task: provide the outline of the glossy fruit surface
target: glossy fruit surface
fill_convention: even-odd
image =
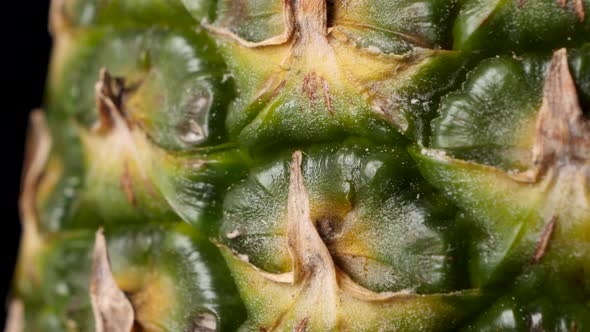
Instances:
[[[32,114],[21,201],[23,233],[19,262],[14,280],[7,331],[95,331],[99,332],[258,331],[590,331],[590,23],[586,15],[590,0],[54,0],[50,14],[54,46],[44,108]]]

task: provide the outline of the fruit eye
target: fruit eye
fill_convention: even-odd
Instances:
[[[448,233],[453,226],[452,215],[439,213],[436,206],[445,203],[432,201],[427,189],[416,187],[410,169],[400,165],[403,161],[403,153],[352,145],[335,149],[329,147],[306,151],[303,166],[303,175],[310,198],[310,217],[319,236],[330,253],[336,266],[361,285],[377,292],[391,292],[411,289],[418,292],[431,293],[454,287],[451,275],[452,261],[449,255]],[[230,191],[224,204],[224,221],[222,225],[222,241],[238,253],[248,257],[248,261],[268,272],[277,273],[289,272],[293,263],[288,247],[289,239],[287,230],[288,212],[286,208],[288,197],[288,162],[278,160],[254,171],[246,181]]]

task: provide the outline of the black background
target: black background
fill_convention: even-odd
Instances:
[[[0,289],[0,300],[2,304],[6,303],[17,255],[20,233],[18,210],[18,201],[25,137],[29,114],[32,109],[42,106],[44,88],[51,45],[51,39],[48,32],[48,0],[36,0],[32,1],[9,1],[3,4],[2,30],[0,40],[0,52],[2,59],[0,66],[2,81],[2,101],[0,105],[0,120],[1,130],[0,153],[1,177],[0,186],[3,190],[1,200],[4,205],[1,212],[2,226],[0,230],[2,254]],[[0,329],[3,330],[5,315],[5,305],[3,305]]]

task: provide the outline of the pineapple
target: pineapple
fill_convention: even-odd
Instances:
[[[50,16],[54,45],[44,111],[32,111],[21,198],[22,240],[5,331],[95,331],[100,332],[251,331],[590,331],[590,79],[590,20],[585,17],[588,0],[53,0]]]

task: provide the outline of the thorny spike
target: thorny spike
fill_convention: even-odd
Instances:
[[[580,22],[583,22],[585,18],[585,12],[584,7],[583,0],[572,0],[572,6],[574,11]],[[559,6],[563,8],[567,6],[568,0],[558,0],[558,2]]]
[[[131,331],[134,321],[134,310],[130,302],[122,291],[118,287],[113,277],[107,251],[105,238],[102,229],[96,233],[96,239],[93,256],[93,265],[90,288],[90,296],[95,319],[96,329],[97,332],[127,332]]]
[[[554,53],[549,72],[545,82],[543,102],[537,119],[535,143],[533,149],[533,161],[541,175],[551,166],[557,166],[562,163],[569,163],[590,160],[590,127],[584,117],[579,102],[575,84],[569,70],[567,59],[567,53],[565,49],[560,49]]]
[[[130,125],[129,121],[126,119],[123,108],[123,99],[125,94],[135,88],[129,89],[125,89],[125,79],[118,77],[112,77],[108,71],[104,68],[101,68],[99,75],[99,80],[96,84],[95,89],[96,106],[99,114],[99,119],[94,130],[98,133],[106,133],[112,128],[119,119],[126,123],[128,125]]]
[[[113,96],[111,86],[111,81],[110,74],[103,68],[100,72],[100,78],[95,87],[96,108],[99,114],[99,119],[97,125],[94,130],[100,133],[106,132],[114,126],[114,122],[112,113],[117,112],[116,105],[113,100]]]
[[[327,35],[327,5],[326,0],[298,0],[296,3],[296,7],[295,12],[297,24],[297,28],[302,38],[305,39],[310,38],[309,34],[314,34],[318,33],[323,35]]]
[[[20,217],[23,230],[23,236],[21,245],[19,269],[22,268],[26,274],[34,277],[38,277],[38,272],[35,268],[32,262],[34,256],[41,248],[42,236],[39,230],[39,220],[36,202],[39,185],[43,177],[45,166],[49,157],[52,144],[52,138],[47,126],[44,113],[40,110],[36,110],[31,113],[30,118],[30,126],[27,141],[25,156],[23,176],[21,184],[21,192],[19,202]]]
[[[557,217],[553,216],[550,221],[545,227],[538,245],[534,253],[533,259],[533,263],[535,264],[539,263],[544,256],[548,248],[549,244],[554,232],[557,221]]]
[[[36,110],[31,113],[30,120],[30,124],[25,155],[23,177],[21,183],[21,193],[20,204],[21,220],[28,226],[36,227],[36,217],[35,201],[37,193],[37,188],[43,174],[45,165],[49,157],[52,143],[52,139],[46,123],[44,112],[40,110]]]
[[[330,253],[318,233],[311,219],[310,212],[309,197],[305,186],[301,168],[302,164],[302,151],[296,151],[293,155],[293,159],[290,168],[289,196],[288,203],[288,239],[289,249],[293,258],[294,274],[294,279],[295,283],[299,282],[310,270],[319,269],[330,272],[334,272],[335,267]]]
[[[49,19],[48,30],[53,36],[58,37],[60,32],[66,29],[69,25],[69,23],[65,17],[64,11],[65,9],[65,0],[51,0],[49,12]]]
[[[16,300],[12,300],[9,306],[7,318],[6,320],[4,332],[24,332],[25,321],[24,320],[24,305],[22,301],[14,299]]]

